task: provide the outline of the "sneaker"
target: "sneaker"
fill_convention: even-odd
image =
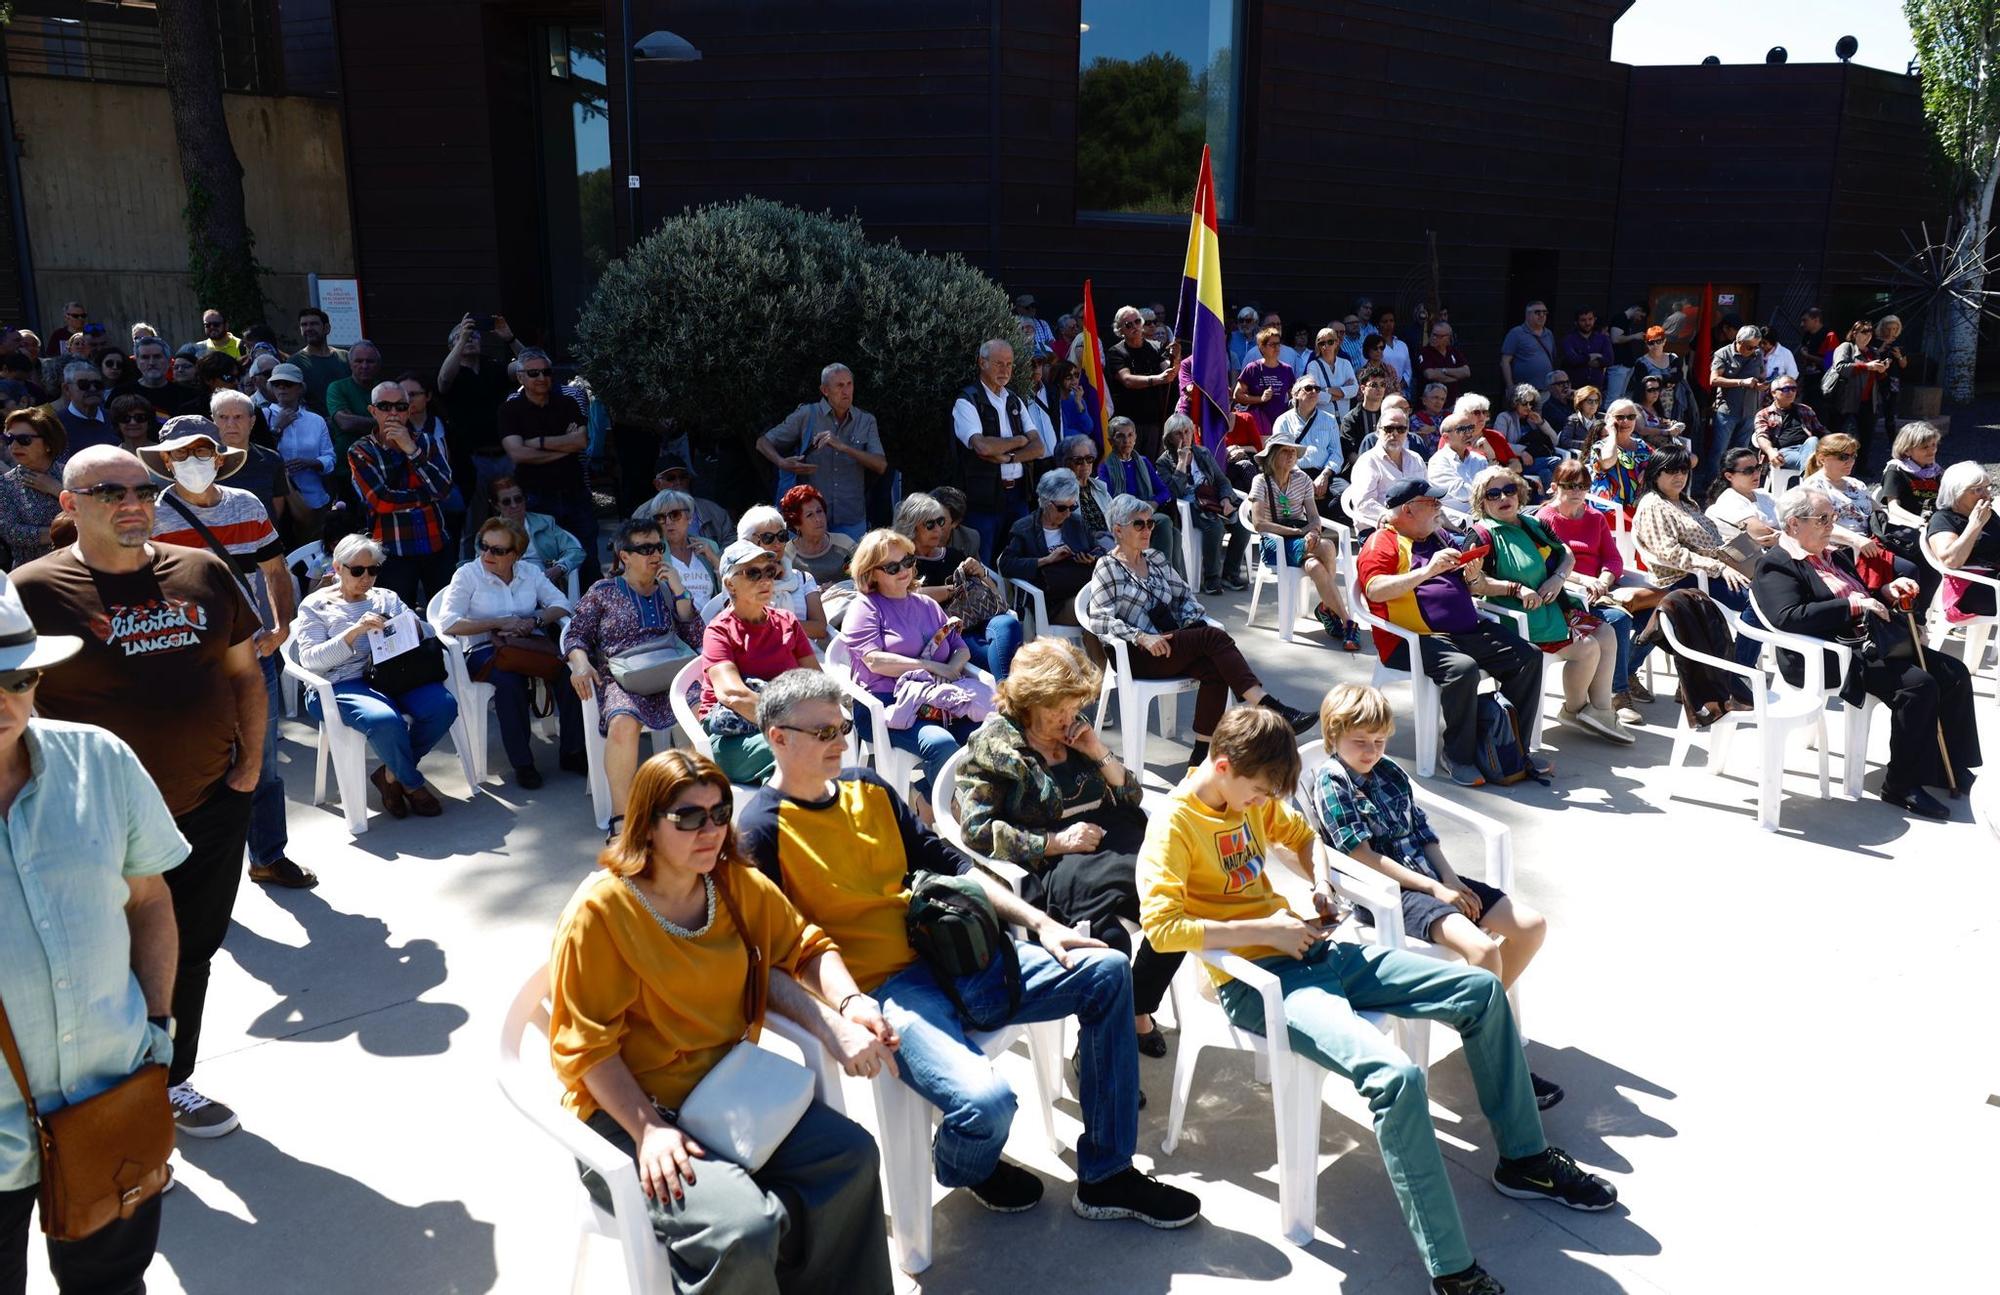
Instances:
[[[1552,1146],[1537,1156],[1516,1160],[1500,1160],[1491,1178],[1497,1190],[1510,1197],[1525,1199],[1541,1198],[1551,1200],[1577,1210],[1595,1212],[1609,1209],[1617,1203],[1617,1192],[1608,1182],[1582,1169],[1568,1153]]]
[[[1646,704],[1655,701],[1656,697],[1641,679],[1635,676],[1628,681],[1627,693],[1632,701],[1641,704]]]
[[[531,790],[539,788],[543,785],[543,777],[533,765],[516,767],[514,771],[516,784],[523,789]]]
[[[1475,765],[1452,762],[1450,766],[1450,778],[1456,784],[1467,788],[1483,786],[1486,780]]]
[[[1558,713],[1560,719],[1594,736],[1617,743],[1629,745],[1635,739],[1612,722],[1607,722],[1610,713],[1586,706],[1575,710],[1564,707]]]
[[[1196,1220],[1200,1213],[1200,1202],[1194,1194],[1164,1184],[1129,1165],[1125,1170],[1096,1183],[1079,1182],[1072,1200],[1072,1210],[1081,1217],[1094,1220],[1134,1219],[1155,1228],[1170,1229],[1180,1228]]]
[[[1358,652],[1361,646],[1360,639],[1360,630],[1356,622],[1349,620],[1344,622],[1341,640],[1344,650],[1351,652]]]
[[[1460,1273],[1432,1278],[1432,1287],[1436,1295],[1504,1295],[1504,1287],[1475,1263]]]
[[[1200,591],[1203,596],[1219,596],[1223,594],[1223,587],[1219,580],[1210,579],[1204,582]]]
[[[1632,745],[1636,737],[1624,728],[1622,720],[1612,708],[1590,706],[1585,709],[1585,714],[1602,726],[1604,736],[1609,740],[1622,745]]]
[[[1315,729],[1319,723],[1317,713],[1292,708],[1279,701],[1273,696],[1267,693],[1261,700],[1259,704],[1280,714],[1292,728],[1295,734],[1303,734]]]
[[[1635,699],[1626,691],[1614,695],[1612,702],[1614,712],[1621,723],[1628,725],[1638,725],[1644,722],[1645,716],[1634,707]]]
[[[1339,640],[1344,632],[1344,622],[1322,603],[1315,607],[1313,615],[1330,639]]]
[[[1537,1107],[1541,1110],[1548,1110],[1563,1100],[1565,1093],[1562,1088],[1538,1075],[1531,1073],[1531,1082]]]
[[[1232,592],[1245,591],[1248,587],[1248,581],[1240,574],[1225,575],[1221,582],[1225,590]]]
[[[249,877],[256,883],[292,889],[310,889],[316,887],[319,880],[315,873],[283,856],[266,865],[252,864],[249,870]]]
[[[186,1135],[199,1138],[218,1138],[238,1129],[240,1122],[235,1112],[224,1104],[208,1099],[186,1082],[169,1088],[168,1094],[177,1130]]]
[[[1044,1193],[1044,1185],[1034,1173],[1001,1159],[987,1179],[968,1188],[978,1202],[989,1211],[1004,1213],[1025,1212],[1039,1203]]]
[[[1530,752],[1526,757],[1530,770],[1536,777],[1544,779],[1550,778],[1554,771],[1552,761],[1539,757]]]

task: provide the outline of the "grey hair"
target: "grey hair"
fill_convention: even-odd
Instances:
[[[1107,512],[1109,524],[1114,527],[1126,525],[1139,517],[1151,515],[1155,511],[1154,504],[1149,500],[1128,494],[1121,494],[1112,498]]]
[[[663,518],[667,511],[684,510],[692,520],[695,513],[695,503],[691,496],[683,492],[672,490],[663,490],[656,495],[650,503],[654,505],[652,512],[644,514],[657,520]]]
[[[138,350],[148,347],[156,347],[161,350],[164,356],[170,356],[171,352],[165,341],[156,334],[142,337],[135,341],[133,348],[135,358]]]
[[[794,668],[785,671],[766,683],[759,694],[757,704],[757,724],[760,731],[767,732],[785,723],[804,705],[815,702],[824,702],[840,706],[843,695],[840,685],[827,674],[818,669]]]
[[[978,359],[983,362],[992,358],[995,348],[1006,347],[1011,355],[1013,351],[1013,346],[1009,341],[1003,338],[991,338],[982,343],[978,350]]]
[[[1089,450],[1094,456],[1098,449],[1096,441],[1087,435],[1077,434],[1064,439],[1058,449],[1059,458],[1065,460],[1074,456],[1079,448]]]
[[[98,371],[95,365],[85,361],[73,361],[63,366],[63,383],[69,383],[80,376],[97,375]]]
[[[1462,431],[1470,433],[1474,425],[1474,421],[1469,414],[1462,411],[1455,411],[1441,419],[1439,426],[1440,432],[1446,434]]]
[[[385,390],[399,397],[403,394],[401,386],[398,382],[385,380],[376,384],[370,390],[370,402],[377,400]]]
[[[1080,500],[1080,485],[1074,473],[1067,468],[1050,470],[1042,475],[1036,486],[1036,495],[1039,502],[1049,504]]]
[[[1192,436],[1196,430],[1194,420],[1187,414],[1177,412],[1170,415],[1163,424],[1162,435],[1163,443],[1167,437],[1177,435],[1183,437],[1182,444],[1188,444],[1187,438]]]
[[[1116,435],[1120,430],[1131,431],[1136,437],[1136,425],[1132,419],[1123,415],[1118,415],[1111,418],[1107,425],[1107,435]]]
[[[1530,383],[1519,383],[1511,391],[1511,403],[1518,404],[1525,402],[1539,403],[1541,396],[1540,390],[1534,385]]]
[[[1913,421],[1905,424],[1897,434],[1893,444],[1892,455],[1899,459],[1906,459],[1914,449],[1938,445],[1943,433],[1933,424],[1922,421]]]
[[[365,348],[374,352],[379,359],[381,352],[379,346],[368,339],[364,338],[353,342],[347,349],[350,357],[355,350]]]
[[[1491,413],[1491,404],[1487,397],[1476,393],[1467,393],[1460,396],[1454,404],[1453,412],[1457,414],[1468,414],[1481,411]]]
[[[1070,314],[1064,314],[1059,317],[1056,325],[1058,329],[1065,328],[1077,323],[1075,316]]]
[[[1425,384],[1421,393],[1426,399],[1434,391],[1449,393],[1448,384],[1441,382],[1431,382]]]
[[[1318,383],[1309,373],[1296,378],[1288,397],[1294,402],[1300,397],[1303,386],[1311,385],[1316,391],[1320,388]]]
[[[251,363],[251,371],[253,375],[267,373],[276,367],[280,362],[276,355],[267,351],[260,351]]]
[[[820,375],[820,385],[824,386],[831,382],[837,374],[846,373],[852,376],[852,370],[846,364],[835,361],[824,366]]]
[[[1952,465],[1943,472],[1937,492],[1937,508],[1955,508],[1965,492],[1974,486],[1989,479],[1986,468],[1979,462],[1972,460],[1965,460]]]
[[[332,554],[332,561],[337,565],[351,565],[355,557],[370,556],[377,562],[386,561],[386,553],[378,542],[365,533],[355,532],[344,536],[337,544]]]
[[[552,365],[555,363],[549,353],[540,348],[530,347],[524,349],[517,355],[512,363],[517,366],[522,362],[532,358],[540,359]]]
[[[1636,416],[1640,411],[1638,404],[1627,398],[1622,398],[1614,402],[1606,409],[1605,414],[1607,421],[1618,413],[1629,409]]]
[[[1776,502],[1776,515],[1780,529],[1787,529],[1792,522],[1804,520],[1816,510],[1815,500],[1825,500],[1830,508],[1833,501],[1825,491],[1813,487],[1797,486],[1786,491]]]
[[[211,395],[210,406],[210,414],[216,414],[227,408],[240,406],[254,410],[254,401],[246,394],[233,388],[223,387],[218,389]]]
[[[1114,329],[1121,329],[1127,319],[1143,322],[1143,316],[1137,308],[1128,305],[1120,307],[1115,313],[1113,321]]]
[[[775,525],[779,530],[788,529],[782,514],[774,507],[769,505],[757,505],[746,511],[737,521],[737,536],[739,540],[748,540],[755,533]]]
[[[914,541],[918,527],[924,522],[948,518],[948,510],[935,497],[923,492],[914,492],[904,497],[895,514],[892,527],[906,539]]]

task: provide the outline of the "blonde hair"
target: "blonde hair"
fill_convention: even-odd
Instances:
[[[996,707],[1005,717],[1023,724],[1033,712],[1057,708],[1071,702],[1087,701],[1097,695],[1102,675],[1078,648],[1060,639],[1040,638],[1023,645],[1012,659],[1008,677],[995,686]]]
[[[1395,717],[1391,704],[1384,693],[1376,687],[1352,683],[1341,683],[1327,692],[1318,709],[1321,735],[1330,757],[1334,744],[1348,732],[1357,731],[1372,733],[1395,730]]]
[[[903,553],[914,554],[915,546],[911,539],[895,530],[883,528],[868,531],[856,545],[850,560],[850,569],[857,588],[864,592],[876,592],[872,576],[879,567]]]
[[[1808,478],[1820,471],[1824,460],[1835,455],[1858,458],[1859,442],[1857,438],[1844,433],[1833,432],[1826,434],[1820,438],[1813,453],[1808,459],[1803,476]]]
[[[1488,516],[1484,492],[1494,484],[1512,481],[1519,487],[1520,493],[1517,497],[1525,501],[1526,487],[1524,479],[1511,466],[1495,465],[1479,472],[1474,478],[1470,487],[1471,501],[1475,515],[1482,517]]]
[[[1586,385],[1575,390],[1572,397],[1572,407],[1579,406],[1588,401],[1602,402],[1603,394],[1601,390],[1593,385]]]
[[[643,875],[651,866],[651,839],[658,815],[672,807],[676,799],[692,787],[703,785],[716,787],[722,794],[722,805],[732,804],[733,792],[727,776],[710,758],[675,748],[655,755],[638,767],[628,795],[624,823],[619,835],[605,845],[598,857],[599,866],[623,878]],[[744,863],[733,824],[727,827],[717,863],[718,872],[728,863]]]

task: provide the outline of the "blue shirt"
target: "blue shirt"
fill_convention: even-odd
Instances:
[[[6,816],[0,840],[0,993],[40,1110],[47,1113],[115,1087],[148,1060],[170,1060],[171,1044],[164,1032],[148,1024],[145,998],[131,966],[127,878],[160,874],[184,861],[190,851],[156,787],[127,743],[99,727],[33,718],[23,738],[31,773]],[[39,1181],[37,1143],[18,1086],[0,1065],[0,1190],[17,1190]]]

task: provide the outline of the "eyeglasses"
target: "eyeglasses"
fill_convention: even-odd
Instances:
[[[707,827],[723,828],[729,825],[732,814],[732,806],[730,800],[726,798],[714,807],[707,808],[692,806],[660,811],[656,814],[656,820],[671,823],[675,830],[685,833],[696,833]]]
[[[346,570],[352,575],[358,578],[375,578],[383,568],[380,564],[368,565],[350,565],[346,565]]]
[[[787,528],[775,531],[769,531],[753,534],[750,538],[761,547],[790,541],[793,537],[793,532]]]
[[[911,556],[882,563],[876,570],[884,574],[895,575],[905,570],[914,568],[916,564],[915,556]]]
[[[754,582],[760,582],[776,581],[782,577],[782,567],[757,566],[742,568],[742,574]]]
[[[43,671],[29,670],[0,676],[0,691],[12,695],[20,695],[32,689],[41,681]]]
[[[621,547],[621,551],[643,556],[650,556],[662,554],[665,550],[664,542],[649,542],[647,543],[629,543]]]
[[[37,434],[24,434],[17,433],[7,435],[6,439],[15,447],[24,448],[33,444],[41,439]]]
[[[854,732],[855,726],[851,719],[844,719],[841,723],[810,728],[785,724],[775,725],[778,729],[801,733],[821,742],[826,742],[845,737]]]
[[[1136,529],[1145,530],[1151,530],[1155,525],[1157,519],[1147,516],[1132,519],[1126,524]]]
[[[495,502],[498,506],[509,507],[526,503],[524,495],[516,494],[497,497]]]
[[[549,378],[552,374],[552,369],[545,367],[532,369],[524,368],[519,370],[519,375],[523,380]]]
[[[1051,509],[1058,513],[1066,515],[1074,511],[1079,506],[1075,503],[1059,503],[1050,505]]]
[[[493,556],[507,556],[516,552],[511,544],[496,546],[480,542],[477,546],[482,553]]]
[[[135,499],[139,502],[149,504],[154,502],[160,492],[160,487],[150,483],[129,486],[111,482],[106,482],[78,489],[71,493],[101,501],[123,502],[128,498]]]
[[[1809,522],[1817,526],[1830,527],[1836,522],[1835,514],[1827,512],[1806,515],[1802,520]]]
[[[400,412],[407,411],[410,407],[409,401],[405,400],[391,402],[387,401],[374,403],[372,407],[385,412],[395,411]]]
[[[206,442],[168,451],[166,457],[173,462],[182,462],[189,459],[208,460],[216,457],[216,449]]]
[[[1519,488],[1517,483],[1509,482],[1487,488],[1483,493],[1483,497],[1487,500],[1491,501],[1514,496],[1518,494]]]
[[[95,391],[102,390],[105,384],[102,379],[80,379],[75,381],[73,385],[80,391]]]
[[[1302,393],[1305,392],[1317,392],[1322,389],[1315,384],[1306,383],[1299,386],[1298,391]]]

